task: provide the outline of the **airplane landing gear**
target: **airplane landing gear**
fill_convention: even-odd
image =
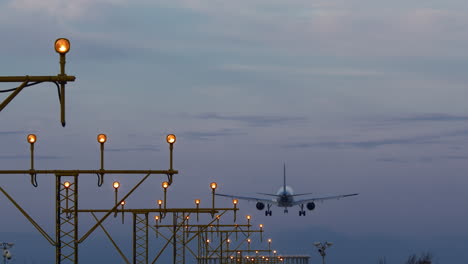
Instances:
[[[267,210],[265,212],[265,216],[271,216],[272,215],[272,211],[270,210],[271,206],[271,204],[267,204]]]
[[[304,211],[304,206],[302,203],[300,206],[301,210],[299,212],[299,216],[305,216],[306,214],[305,209]]]
[[[284,209],[284,213],[288,213],[288,209]]]

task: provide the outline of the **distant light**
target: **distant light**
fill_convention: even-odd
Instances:
[[[232,201],[234,205],[238,204],[238,200],[237,199],[233,199]]]
[[[113,182],[113,188],[117,190],[120,186],[120,183],[118,181],[114,181],[116,182]]]
[[[35,134],[29,134],[27,137],[27,141],[32,144],[36,142],[37,138]]]
[[[217,188],[217,183],[216,182],[212,182],[210,185],[211,189],[214,190]]]
[[[248,215],[246,216],[247,220],[250,220],[252,218],[250,217],[252,216]]]
[[[66,54],[70,49],[70,42],[68,39],[64,38],[60,38],[55,41],[55,51],[61,54]]]
[[[66,189],[67,187],[67,190],[70,186],[71,185],[70,182],[66,181],[67,182],[63,182],[65,183],[63,184]]]
[[[107,140],[107,136],[104,134],[99,134],[97,137],[97,141],[102,144],[103,142],[104,144]]]
[[[121,203],[122,206],[126,204],[125,200],[124,202],[123,200]]]
[[[157,201],[158,205],[162,205],[163,201],[164,200],[159,200]]]
[[[172,144],[176,142],[176,136],[174,134],[171,134],[167,135],[166,139],[167,143]]]
[[[195,199],[195,204],[198,205],[200,204],[200,200],[199,199]]]
[[[163,181],[165,182],[162,182],[162,186],[165,190],[166,189],[169,187],[169,183],[167,181]]]

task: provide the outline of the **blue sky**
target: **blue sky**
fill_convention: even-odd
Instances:
[[[338,247],[360,242],[387,245],[392,263],[401,263],[411,251],[431,250],[441,263],[466,263],[467,256],[462,249],[448,256],[452,241],[468,244],[466,203],[468,199],[466,170],[468,134],[467,76],[465,70],[468,65],[467,47],[468,5],[461,1],[373,1],[369,0],[289,1],[265,0],[235,1],[159,1],[95,0],[55,1],[12,0],[0,2],[1,75],[53,75],[59,73],[58,57],[53,50],[53,41],[60,36],[69,38],[72,46],[67,58],[67,73],[77,77],[76,82],[67,84],[67,126],[62,128],[59,121],[59,106],[54,85],[43,84],[26,89],[2,113],[0,166],[5,169],[27,169],[29,164],[26,134],[37,133],[36,168],[53,169],[98,168],[97,133],[108,133],[106,167],[116,169],[167,169],[167,145],[163,138],[168,132],[179,135],[175,150],[175,167],[181,170],[169,195],[179,198],[167,201],[173,206],[191,206],[194,198],[209,199],[208,182],[218,181],[220,192],[246,195],[258,192],[275,192],[281,184],[282,164],[287,163],[288,182],[297,193],[313,191],[317,196],[359,192],[358,197],[320,204],[304,218],[298,218],[295,208],[286,217],[277,209],[270,219],[255,210],[253,203],[240,203],[241,214],[251,214],[266,224],[276,242],[284,230],[307,235],[302,241],[335,238],[335,254],[359,259],[359,254]],[[39,177],[40,188],[29,187],[27,176],[2,176],[2,185],[52,232],[54,223],[48,218],[53,214],[52,178]],[[93,174],[80,181],[89,194],[81,202],[83,206],[107,208],[113,200],[110,181],[120,179],[126,189],[136,180],[112,175],[106,178],[107,186],[97,189]],[[2,219],[3,231],[35,232],[4,198],[0,198],[0,210],[12,214]],[[129,202],[148,208],[161,197],[160,178],[156,178]],[[365,263],[375,263],[383,253],[377,252]],[[408,251],[397,250],[402,241],[408,242]],[[12,84],[1,84],[0,88],[11,88]],[[295,251],[284,244],[285,251]],[[38,204],[48,204],[39,210]],[[307,252],[317,258],[315,251]]]

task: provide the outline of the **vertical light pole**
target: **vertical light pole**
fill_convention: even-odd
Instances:
[[[100,134],[97,136],[97,140],[99,144],[100,142],[100,173],[98,173],[99,178],[98,180],[98,184],[99,188],[103,183],[104,179],[104,144],[107,140],[107,136],[104,134]]]
[[[112,185],[114,189],[115,196],[115,200],[114,205],[117,205],[118,201],[118,190],[120,187],[120,183],[118,181],[114,181]],[[114,217],[117,217],[117,209],[114,214]]]
[[[66,58],[66,54],[70,49],[70,43],[68,39],[64,38],[60,38],[56,40],[55,45],[55,51],[60,54],[60,72],[59,76],[66,76],[65,70]],[[60,81],[60,92],[61,114],[61,123],[64,128],[65,125],[65,87],[66,81]]]
[[[118,181],[114,181],[113,184],[114,191],[115,195],[115,203],[113,204],[117,204],[118,202],[118,190],[120,187],[120,183]]]
[[[212,182],[210,185],[210,187],[212,190],[212,208],[213,212],[212,213],[212,217],[214,217],[215,203],[215,192],[217,187],[217,183],[216,182]]]
[[[315,246],[318,248],[318,251],[322,257],[322,264],[325,264],[325,258],[326,254],[325,250],[329,247],[333,245],[333,243],[329,242],[325,242],[323,243],[319,242],[315,242],[314,245]]]
[[[66,207],[65,207],[67,211],[69,208],[69,198],[68,200],[69,193],[69,189],[71,185],[72,184],[68,181],[65,181],[63,185],[65,187],[66,193],[66,198],[67,196],[66,203]],[[71,215],[71,213],[69,212],[66,213],[67,218],[69,218]]]
[[[162,187],[164,191],[164,200],[163,198],[164,205],[164,209],[166,209],[167,201],[167,188],[169,187],[169,183],[167,181],[163,181],[165,182],[162,182]]]
[[[237,207],[238,201],[237,199],[233,199],[232,201],[234,208],[234,222],[236,222],[236,215],[237,209],[236,211]]]
[[[173,134],[168,134],[166,138],[167,143],[169,143],[170,153],[170,169],[168,170],[172,171],[173,169],[173,146],[176,141],[176,136]]]
[[[205,263],[209,263],[208,259],[209,255],[209,246],[210,240],[208,239],[206,240],[206,244],[205,259]]]
[[[123,212],[124,208],[124,207],[126,203],[125,201],[121,201],[120,205],[121,203],[122,215],[121,213],[122,219],[122,224],[124,224],[124,210]]]
[[[271,245],[272,239],[270,238],[266,241],[268,241],[268,246],[269,256],[271,256]]]
[[[226,240],[226,244],[227,250],[226,258],[227,260],[230,256],[230,253],[229,248],[231,241],[228,237]],[[232,255],[231,258],[232,260]]]
[[[31,162],[31,170],[34,170],[34,143],[36,142],[37,138],[35,134],[30,134],[27,136],[27,140],[30,144]]]
[[[36,175],[34,172],[34,144],[37,140],[37,138],[35,134],[30,134],[27,136],[27,140],[30,144],[30,160],[31,158],[30,164],[30,168],[31,184],[35,187],[37,187]]]
[[[197,223],[199,220],[199,211],[200,199],[195,199],[196,208],[197,214]]]

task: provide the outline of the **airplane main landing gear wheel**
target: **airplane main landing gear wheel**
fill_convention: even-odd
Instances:
[[[303,210],[302,210],[300,211],[299,212],[299,216],[305,216],[306,214],[307,213]]]

